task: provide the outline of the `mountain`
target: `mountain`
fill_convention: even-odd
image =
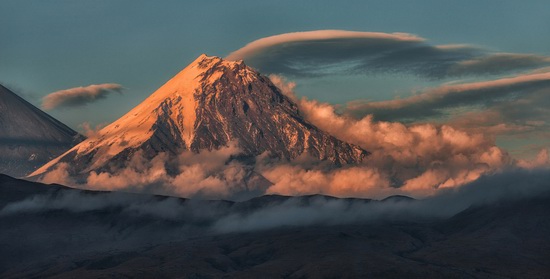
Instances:
[[[99,131],[97,136],[86,140],[36,171],[31,175],[41,175],[55,168],[59,163],[70,162],[69,173],[75,176],[83,175],[91,171],[111,171],[124,166],[134,153],[140,152],[147,158],[152,158],[162,152],[174,155],[184,150],[189,150],[197,153],[203,150],[214,150],[236,142],[242,153],[238,157],[250,158],[266,152],[273,157],[289,160],[306,153],[317,159],[326,160],[338,165],[360,162],[369,153],[356,146],[343,142],[317,128],[303,119],[296,104],[283,94],[269,79],[246,65],[241,61],[227,61],[220,58],[201,55],[194,61],[127,114]]]
[[[0,84],[0,172],[14,176],[23,176],[30,173],[74,146],[82,140],[82,137],[76,132],[39,109]]]

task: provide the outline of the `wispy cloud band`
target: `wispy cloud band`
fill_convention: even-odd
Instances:
[[[429,117],[440,116],[444,113],[444,109],[454,108],[464,106],[486,106],[494,104],[500,100],[504,100],[517,99],[521,97],[526,97],[530,94],[535,93],[540,94],[541,90],[546,91],[550,91],[550,72],[545,73],[537,73],[520,75],[512,77],[493,80],[461,84],[445,85],[426,90],[422,93],[405,98],[375,102],[363,102],[359,101],[351,102],[348,106],[348,113],[360,117],[365,115],[372,114],[378,119],[387,120],[397,120],[416,119]]]
[[[104,84],[91,85],[84,87],[78,87],[59,91],[51,93],[44,97],[42,101],[42,108],[49,110],[64,107],[82,106],[100,99],[104,99],[110,94],[115,92],[118,93],[122,93],[123,89],[122,85],[111,83]]]

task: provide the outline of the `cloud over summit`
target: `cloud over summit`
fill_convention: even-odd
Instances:
[[[226,59],[244,61],[263,72],[296,77],[315,77],[333,74],[359,75],[364,74],[396,73],[409,74],[429,79],[437,79],[484,74],[489,75],[534,68],[550,65],[550,58],[531,54],[495,53],[480,47],[462,44],[432,45],[426,39],[412,34],[402,33],[358,32],[339,30],[318,30],[314,31],[288,33],[262,38],[252,42],[228,55]]]

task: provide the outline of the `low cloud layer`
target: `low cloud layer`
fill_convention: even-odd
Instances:
[[[374,221],[414,221],[447,218],[471,207],[488,205],[500,202],[506,203],[550,194],[550,172],[548,168],[538,168],[531,170],[516,168],[506,168],[494,174],[484,176],[459,188],[449,188],[423,200],[413,200],[401,198],[393,198],[382,202],[353,199],[336,199],[320,196],[283,198],[264,197],[260,200],[238,203],[233,203],[222,201],[185,201],[174,198],[161,198],[152,196],[122,193],[111,193],[95,194],[73,191],[65,191],[52,195],[37,195],[24,200],[9,204],[0,210],[0,217],[23,213],[41,212],[65,210],[76,213],[95,212],[105,209],[121,218],[152,217],[159,222],[164,220],[184,224],[189,228],[195,226],[205,233],[221,233],[263,230],[285,227],[300,227],[316,225],[334,225],[364,223]],[[175,230],[181,230],[180,226],[171,225]]]
[[[92,171],[82,179],[77,179],[69,173],[69,164],[61,163],[54,169],[41,178],[42,183],[56,183],[75,186],[87,189],[116,191],[117,190],[135,192],[161,194],[191,198],[222,199],[226,198],[241,199],[263,194],[265,189],[257,189],[252,186],[263,187],[264,183],[253,183],[247,186],[247,181],[259,179],[257,174],[252,171],[251,167],[230,158],[240,153],[240,149],[233,144],[230,146],[210,151],[205,150],[200,153],[185,151],[176,156],[170,156],[165,153],[160,153],[152,159],[147,157],[140,150],[130,157],[126,165],[118,168],[113,167],[110,171]]]
[[[259,209],[253,212],[232,214],[217,221],[214,225],[215,230],[221,232],[237,232],[272,229],[281,227],[296,226],[352,224],[383,220],[388,221],[410,221],[447,218],[471,207],[492,204],[498,202],[508,202],[550,194],[550,171],[542,169],[530,171],[518,169],[510,169],[497,174],[486,176],[461,188],[449,189],[429,198],[422,200],[416,200],[396,199],[383,202],[371,202],[327,199],[323,198],[317,198],[306,204],[302,203],[297,199],[290,199],[284,203]]]
[[[228,55],[227,60],[242,60],[266,74],[280,74],[291,77],[313,77],[334,74],[365,74],[398,73],[410,74],[430,79],[440,79],[450,77],[499,74],[515,71],[536,68],[550,65],[550,57],[528,54],[500,53],[469,45],[431,45],[425,39],[412,34],[400,33],[358,32],[339,30],[319,30],[315,31],[288,33],[262,38],[252,42]]]
[[[49,110],[60,108],[65,108],[85,105],[107,97],[109,95],[113,93],[122,93],[123,87],[118,84],[109,83],[105,84],[90,85],[85,87],[78,87],[59,91],[51,93],[44,97],[42,101],[42,109]]]

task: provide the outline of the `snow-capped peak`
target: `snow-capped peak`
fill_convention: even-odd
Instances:
[[[81,173],[104,168],[111,165],[123,165],[128,156],[140,149],[149,156],[154,156],[160,152],[177,154],[183,150],[190,150],[196,152],[221,148],[232,142],[237,142],[245,155],[255,156],[265,152],[279,158],[292,159],[305,152],[322,160],[330,160],[337,164],[360,162],[367,152],[357,147],[338,140],[313,126],[302,118],[295,103],[281,93],[269,79],[247,66],[241,61],[228,61],[217,57],[207,56],[203,54],[167,82],[140,104],[122,117],[99,131],[98,136],[87,140],[32,174],[37,175],[47,171],[60,161],[78,161],[74,173]]]

